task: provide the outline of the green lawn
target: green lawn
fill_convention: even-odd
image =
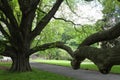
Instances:
[[[60,80],[74,80],[72,78],[63,76],[61,75],[59,75],[52,73],[44,71],[41,71],[37,69],[33,69],[33,71],[31,72],[17,73],[11,73],[7,71],[3,70],[0,70],[0,80],[57,80],[55,79]],[[34,61],[44,63],[57,65],[70,67],[70,61],[58,60],[36,60]],[[83,64],[82,63],[81,68],[86,69],[93,70],[97,70],[97,67],[93,64]],[[111,71],[113,73],[120,73],[120,66],[114,66]],[[1,63],[0,61],[0,66],[5,66],[9,67],[11,63]]]
[[[38,62],[44,63],[57,65],[69,67],[71,67],[70,62],[71,61],[59,60],[38,60],[38,59],[33,61]],[[98,72],[98,69],[96,65],[90,63],[89,65],[89,63],[85,64],[84,63],[81,65],[81,69],[92,70],[97,70]],[[115,65],[117,66],[113,66],[111,70],[111,73],[120,73],[120,65]]]
[[[52,73],[44,71],[41,71],[37,69],[33,69],[33,71],[31,72],[17,73],[11,73],[7,71],[3,70],[0,70],[0,80],[74,80],[72,78],[63,76],[61,75],[59,75]],[[11,63],[1,63],[0,61],[0,66],[8,66],[9,68],[10,64]]]

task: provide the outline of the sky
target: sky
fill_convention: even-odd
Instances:
[[[59,10],[56,14],[55,16],[57,17],[61,17],[67,19],[68,20],[72,20],[74,23],[83,25],[86,24],[94,24],[97,20],[102,19],[103,13],[102,15],[102,10],[103,8],[101,4],[96,0],[95,0],[91,2],[79,3],[76,4],[76,8],[75,8],[74,12],[76,12],[77,16],[71,12],[71,11],[67,5],[63,4],[62,5]]]

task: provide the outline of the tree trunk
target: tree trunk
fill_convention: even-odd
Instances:
[[[12,61],[13,61],[12,65],[10,69],[10,71],[15,72],[22,72],[31,71],[32,70],[29,62],[29,56],[27,57],[25,57],[21,55],[18,56],[13,58],[12,56]]]

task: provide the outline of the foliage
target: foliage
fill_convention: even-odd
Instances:
[[[113,0],[115,1],[109,0],[110,1],[106,0],[100,0],[98,1],[102,1],[101,2],[104,7],[103,11],[104,15],[104,19],[102,21],[98,21],[103,23],[103,25],[101,27],[102,30],[106,30],[112,28],[114,26],[116,26],[114,25],[120,22],[120,16],[119,18],[120,14],[119,11],[120,13],[120,2],[117,1],[119,0]],[[106,41],[102,42],[101,47],[105,48],[112,47],[113,47],[119,44],[119,38],[116,38],[116,39],[108,41]]]
[[[21,11],[20,10],[19,3],[18,5],[18,0],[12,0],[8,3],[10,3],[10,5],[12,8],[14,12],[13,12],[16,18],[18,23],[20,24],[21,19],[22,15]]]
[[[103,6],[104,7],[103,12],[105,14],[111,13],[112,12],[118,7],[120,7],[120,2],[117,1],[119,0],[113,0],[115,1],[111,0],[98,0]]]
[[[38,46],[44,43],[59,41],[63,41],[66,45],[72,46],[71,47],[74,51],[78,46],[79,42],[80,43],[87,37],[91,34],[96,32],[100,30],[101,29],[101,25],[103,25],[99,22],[100,23],[96,23],[96,25],[88,25],[80,26],[76,26],[76,29],[74,28],[72,24],[64,22],[65,21],[56,20],[52,20],[42,32],[42,34],[38,36],[37,36],[32,45],[34,48],[34,46]],[[54,49],[49,49],[51,50],[42,51],[44,52],[39,52],[39,56],[44,56],[45,59],[62,59],[66,60],[71,59],[67,53],[62,50]],[[97,46],[96,44],[95,46]]]

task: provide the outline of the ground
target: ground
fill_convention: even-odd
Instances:
[[[110,74],[104,75],[99,72],[95,71],[85,70],[79,70],[81,69],[77,70],[73,70],[72,68],[68,67],[59,66],[47,64],[33,63],[31,63],[31,66],[37,68],[41,70],[52,72],[58,74],[65,75],[66,76],[75,78],[75,80],[120,80],[120,75],[118,74]]]

